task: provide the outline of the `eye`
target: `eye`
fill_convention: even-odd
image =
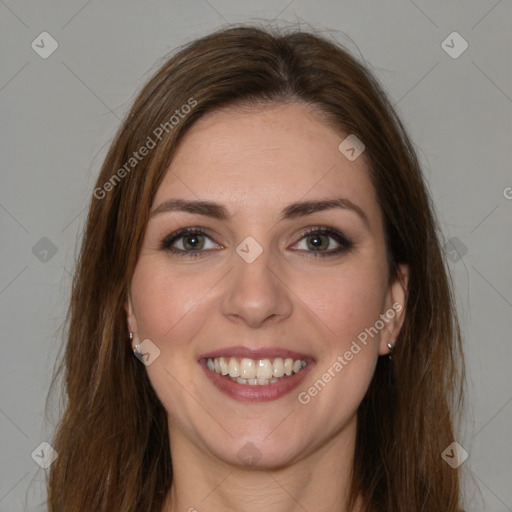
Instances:
[[[336,255],[347,251],[353,247],[353,243],[344,235],[340,232],[331,228],[317,226],[309,229],[302,234],[300,241],[296,246],[303,245],[299,250],[309,252],[314,257],[326,257]],[[336,248],[330,246],[337,244]],[[334,240],[335,244],[330,241]]]
[[[340,232],[331,228],[317,226],[309,229],[301,234],[300,240],[296,245],[299,251],[307,253],[314,257],[327,257],[336,255],[347,251],[353,247],[353,243],[344,235]],[[181,229],[165,237],[160,244],[160,249],[164,250],[181,257],[197,257],[204,256],[206,252],[223,248],[215,242],[203,229],[195,227]]]
[[[178,256],[191,257],[196,257],[200,256],[202,252],[213,250],[222,247],[217,244],[215,244],[209,235],[203,230],[199,228],[191,227],[193,228],[184,228],[165,237],[160,244],[160,248]],[[213,246],[208,247],[207,241],[211,242]]]

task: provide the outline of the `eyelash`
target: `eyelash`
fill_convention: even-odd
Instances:
[[[353,247],[353,243],[340,232],[331,228],[320,226],[315,226],[301,233],[299,241],[311,234],[326,235],[333,239],[341,246],[328,252],[316,251],[305,251],[311,253],[311,257],[331,257],[347,251]],[[160,249],[182,257],[195,258],[200,257],[202,253],[210,251],[212,249],[186,251],[172,247],[173,243],[189,234],[196,234],[203,235],[211,239],[211,238],[202,228],[190,227],[181,229],[165,237],[160,244]]]

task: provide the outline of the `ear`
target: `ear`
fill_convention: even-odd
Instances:
[[[409,273],[409,266],[401,263],[398,270],[398,275],[394,281],[390,284],[385,301],[385,309],[381,317],[386,324],[381,333],[379,345],[379,355],[387,355],[390,351],[388,342],[393,348],[403,324],[405,316],[405,305],[408,291]]]
[[[133,307],[133,303],[130,290],[128,290],[127,297],[125,304],[125,309],[127,317],[127,326],[129,332],[133,333],[132,348],[135,348],[135,346],[138,342],[137,332],[137,324],[135,316]]]

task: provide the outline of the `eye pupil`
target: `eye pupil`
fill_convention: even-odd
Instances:
[[[200,245],[200,241],[199,238],[201,238],[197,235],[188,235],[184,237],[184,244],[185,248],[190,249],[197,249],[198,245]],[[190,240],[193,240],[193,243],[189,243]]]
[[[311,241],[311,245],[315,248],[318,248],[322,246],[322,241],[321,237],[322,235],[315,234],[310,236],[309,239]]]

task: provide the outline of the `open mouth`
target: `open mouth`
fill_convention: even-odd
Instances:
[[[262,348],[256,350],[241,346],[217,350],[200,356],[198,362],[203,369],[210,382],[220,391],[233,399],[244,402],[263,402],[276,400],[288,394],[299,385],[314,367],[316,362],[312,357],[293,351],[272,347]]]
[[[294,359],[290,357],[285,358],[279,357],[272,358],[256,359],[233,357],[222,357],[209,358],[205,359],[207,368],[211,371],[216,373],[240,384],[252,386],[263,386],[275,383],[299,373],[307,367],[308,363],[306,359]]]

